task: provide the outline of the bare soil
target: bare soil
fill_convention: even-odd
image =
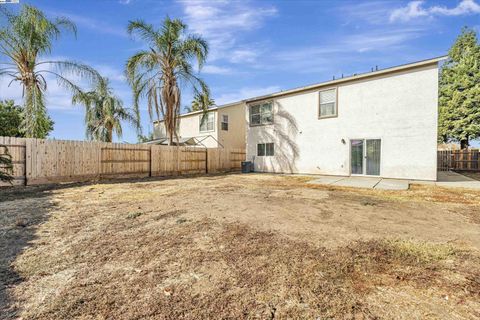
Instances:
[[[306,319],[474,319],[480,317],[480,192],[417,185],[407,191],[386,191],[329,187],[308,184],[308,177],[255,174],[233,174],[159,180],[113,181],[105,183],[7,189],[0,190],[0,319],[7,319]]]

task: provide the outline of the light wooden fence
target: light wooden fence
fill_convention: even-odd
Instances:
[[[13,185],[24,185],[25,183],[26,165],[25,161],[26,157],[26,143],[27,139],[22,138],[8,137],[0,137],[0,145],[3,145],[5,147],[0,147],[0,154],[3,154],[7,152],[11,155],[12,159],[13,167],[13,175],[14,179],[12,182]],[[11,184],[0,182],[0,186],[10,185]]]
[[[460,171],[480,171],[480,153],[478,149],[470,149],[468,150],[441,150],[437,151],[437,167],[439,171],[447,171],[451,170]]]
[[[183,147],[137,144],[127,144],[73,141],[66,141],[0,137],[0,145],[6,145],[14,163],[14,185],[28,185],[63,182],[75,182],[101,179],[106,178],[123,178],[157,176],[167,176],[224,172],[239,170],[245,158],[245,149],[231,148],[215,148],[209,149],[194,147]],[[0,152],[5,152],[5,148],[0,148]]]

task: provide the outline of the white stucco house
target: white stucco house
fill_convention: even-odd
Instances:
[[[245,148],[246,142],[246,137],[245,102],[240,102],[212,107],[206,114],[202,111],[192,112],[180,115],[178,120],[177,133],[180,143],[184,145],[192,145],[210,148],[226,147],[235,148]],[[163,121],[154,121],[154,140],[149,143],[168,144],[168,139]]]
[[[253,98],[245,100],[247,110],[245,114],[246,130],[247,160],[254,162],[255,171],[265,172],[319,174],[348,176],[352,175],[375,176],[404,179],[437,180],[437,165],[438,67],[442,57],[389,68]]]

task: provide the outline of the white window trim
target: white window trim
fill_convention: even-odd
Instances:
[[[318,94],[318,119],[325,119],[338,117],[338,87],[333,87],[325,89],[319,91]],[[320,97],[322,92],[328,91],[332,91],[330,90],[335,90],[335,113],[332,115],[325,116],[321,116],[321,101]]]
[[[274,123],[274,101],[272,100],[267,100],[265,101],[259,101],[248,105],[248,114],[249,126],[251,127],[262,126],[273,125]],[[264,123],[256,124],[252,124],[251,117],[251,107],[259,105],[265,104],[270,102],[271,106],[272,121],[269,123],[262,124]]]
[[[259,157],[271,157],[275,156],[275,143],[273,142],[257,142],[256,149],[256,156]],[[263,143],[264,147],[265,145],[264,150],[265,155],[262,156],[258,155],[258,145],[262,145]],[[273,146],[273,155],[267,155],[267,144],[272,144]]]
[[[215,132],[215,112],[208,112],[207,115],[210,114],[214,115],[213,116],[213,129],[211,130],[202,130],[201,127],[202,121],[202,117],[204,116],[203,112],[199,117],[199,132],[202,133],[211,132]],[[208,123],[208,118],[207,121]],[[208,129],[208,124],[207,127]]]

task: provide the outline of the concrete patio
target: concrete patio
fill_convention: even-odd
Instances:
[[[344,176],[318,176],[318,178],[308,183],[316,184],[338,186],[347,187],[366,188],[370,188],[384,190],[407,190],[409,187],[409,180],[393,179],[389,179],[376,177]]]
[[[440,187],[473,189],[480,190],[480,181],[468,177],[455,172],[438,172],[438,181],[423,181],[415,180],[393,179],[374,177],[350,176],[330,176],[322,175],[316,176],[316,179],[308,182],[314,184],[361,188],[369,188],[383,190],[408,190],[410,184],[416,184],[435,185]]]

